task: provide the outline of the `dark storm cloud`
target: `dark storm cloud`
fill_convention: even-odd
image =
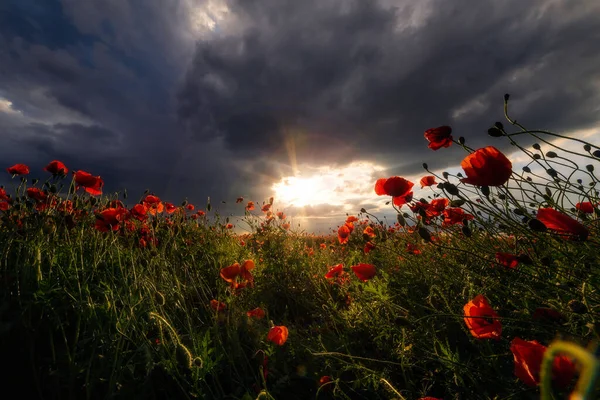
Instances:
[[[435,157],[439,167],[458,161],[452,152],[433,153],[426,148],[422,132],[427,128],[445,124],[453,125],[456,136],[465,135],[473,146],[489,141],[485,134],[488,126],[502,117],[502,98],[505,91],[513,94],[515,113],[530,126],[564,130],[586,127],[597,122],[597,114],[593,110],[599,99],[600,55],[596,50],[600,39],[600,7],[596,1],[579,2],[576,8],[570,2],[522,1],[488,2],[455,1],[391,2],[394,8],[375,1],[328,1],[316,0],[293,2],[275,0],[247,1],[232,2],[232,9],[241,28],[218,39],[198,43],[195,59],[179,96],[179,116],[190,131],[200,138],[221,135],[228,147],[241,156],[252,158],[268,154],[287,160],[286,146],[293,137],[299,160],[310,162],[343,162],[356,158],[384,161],[398,174],[421,171],[421,163]]]
[[[343,164],[366,158],[388,168],[385,175],[419,173],[424,160],[434,169],[456,164],[462,154],[458,148],[429,152],[422,135],[426,128],[448,123],[474,147],[489,141],[484,132],[491,123],[502,118],[502,94],[512,92],[516,117],[529,126],[569,130],[596,124],[600,70],[599,38],[600,8],[596,1],[539,1],[474,2],[469,1],[329,0],[283,1],[279,0],[227,1],[230,10],[210,34],[191,34],[190,13],[215,6],[216,0],[88,0],[9,0],[0,2],[0,101],[12,101],[12,109],[0,112],[0,159],[7,164],[25,162],[38,172],[51,159],[60,159],[73,169],[83,169],[104,177],[108,191],[123,189],[139,193],[147,188],[170,201],[189,200],[203,205],[209,195],[223,213],[238,212],[232,202],[239,195],[259,202],[273,194],[269,190],[275,180],[293,173],[298,164]]]

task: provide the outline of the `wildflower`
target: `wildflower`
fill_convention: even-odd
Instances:
[[[186,208],[189,211],[193,211],[195,210],[195,206],[192,204],[188,204],[187,203]]]
[[[45,168],[44,166],[44,170],[50,173],[55,176],[61,175],[63,176],[67,174],[68,170],[64,164],[65,163],[59,162],[61,161],[54,160],[49,163]]]
[[[148,210],[148,209],[145,205],[141,204],[136,204],[130,211],[130,215],[140,221],[144,221],[149,218],[147,214]]]
[[[512,173],[512,165],[505,155],[491,145],[477,150],[463,159],[461,166],[464,170],[467,177],[460,180],[461,182],[479,186],[500,186],[506,183],[509,179]]]
[[[540,382],[540,371],[543,358],[546,351],[547,347],[534,340],[528,341],[516,337],[511,342],[510,350],[513,354],[514,362],[514,374],[524,383],[529,386],[536,387]],[[572,380],[576,372],[574,363],[565,356],[558,356],[553,360],[552,369],[552,380],[561,388],[566,387]]]
[[[210,302],[210,305],[212,309],[218,312],[226,309],[226,304],[218,301],[214,299],[213,298]]]
[[[384,178],[380,179],[376,182],[375,189],[376,194],[381,195],[388,195],[394,197],[403,197],[409,194],[414,184],[404,178],[398,176],[394,176],[387,179]]]
[[[177,207],[175,206],[171,203],[166,203],[166,202],[164,203],[165,211],[169,214],[170,214],[176,211]]]
[[[286,217],[286,216],[283,212],[279,211],[281,212],[277,212],[276,216],[277,214],[277,216],[280,220],[284,220]]]
[[[331,389],[331,385],[327,385],[331,382],[332,382],[332,378],[329,376],[322,376],[319,380],[318,386],[324,388],[321,390],[329,390]]]
[[[441,126],[436,128],[432,128],[425,131],[424,136],[429,142],[428,147],[433,150],[437,150],[443,147],[448,148],[452,143],[453,136],[451,136],[452,130],[450,126]]]
[[[359,219],[355,216],[348,216],[348,217],[345,222],[348,223],[353,223],[359,221]]]
[[[576,204],[575,208],[580,211],[587,214],[592,214],[594,211],[594,205],[590,202],[580,202]]]
[[[401,206],[408,203],[408,202],[412,201],[413,197],[413,193],[412,191],[403,196],[399,196],[393,197],[393,204],[397,206]]]
[[[376,247],[372,242],[368,241],[365,245],[363,250],[365,254],[367,254]]]
[[[220,276],[227,282],[232,283],[240,273],[241,272],[241,268],[240,264],[236,262],[230,266],[221,269],[220,272]]]
[[[465,213],[461,208],[449,208],[443,211],[444,218],[443,225],[445,226],[458,224],[462,224],[464,219],[469,220],[475,219],[473,215]]]
[[[340,244],[345,244],[348,242],[351,231],[346,224],[339,227],[338,232],[338,239]]]
[[[261,319],[265,317],[265,311],[258,307],[254,309],[247,312],[247,316],[251,318]]]
[[[589,231],[586,227],[574,219],[562,213],[551,208],[540,208],[537,213],[536,218],[541,222],[549,229],[562,234],[564,238],[578,239],[583,240],[588,239]]]
[[[376,275],[376,269],[374,265],[370,264],[361,263],[350,267],[358,278],[364,282],[366,282],[372,278]]]
[[[329,270],[324,276],[326,279],[330,279],[338,277],[342,275],[343,273],[343,264],[337,264],[339,265],[331,266]]]
[[[519,256],[508,253],[497,252],[495,255],[497,262],[508,268],[515,268],[519,263]]]
[[[372,238],[376,237],[376,234],[373,228],[374,227],[368,226],[364,229],[363,234],[364,235],[366,235]]]
[[[496,319],[498,315],[491,307],[486,299],[483,295],[478,295],[463,307],[465,315],[464,320],[471,333],[475,338],[482,339],[492,338],[497,340],[500,338],[502,327],[500,321]]]
[[[100,176],[93,176],[89,173],[84,171],[78,171],[74,173],[74,178],[76,185],[76,189],[83,187],[86,192],[92,195],[97,196],[102,194],[102,189],[104,182]]]
[[[254,202],[250,201],[249,201],[246,206],[245,209],[247,211],[251,211],[255,209],[255,207]]]
[[[11,167],[7,168],[8,173],[12,175],[25,175],[29,174],[30,171],[28,166],[24,164],[16,164]]]
[[[272,204],[268,203],[264,205],[261,209],[261,211],[266,213],[267,212],[270,210]]]
[[[6,211],[10,208],[10,204],[6,201],[0,201],[0,211]]]
[[[112,229],[114,231],[118,230],[120,222],[124,220],[127,210],[122,208],[107,208],[101,212],[96,215],[96,219],[95,228],[99,231],[103,232],[107,232]]]
[[[268,340],[279,346],[281,346],[286,343],[288,336],[288,332],[289,334],[287,327],[283,326],[273,326],[268,333],[267,337],[267,341]]]
[[[226,224],[225,228],[227,229],[231,229],[235,226],[233,224],[229,223],[227,224]]]
[[[27,189],[27,195],[28,197],[33,199],[37,202],[45,202],[48,198],[48,194],[38,188],[37,188],[32,187]]]
[[[437,184],[437,183],[434,176],[428,175],[430,176],[424,176],[420,181],[421,188],[428,187]]]
[[[142,202],[148,209],[148,213],[154,215],[158,213],[162,213],[164,209],[164,206],[159,197],[149,194],[144,198]]]

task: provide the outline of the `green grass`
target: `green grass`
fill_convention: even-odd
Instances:
[[[403,218],[408,225],[385,226],[363,211],[347,244],[341,245],[336,237],[323,237],[285,230],[277,219],[265,224],[264,212],[246,213],[253,234],[242,237],[233,234],[218,217],[192,219],[183,212],[150,217],[145,223],[134,221],[130,232],[123,223],[117,232],[101,232],[94,229],[95,213],[106,208],[109,199],[67,194],[74,203],[74,212],[59,211],[55,206],[36,212],[34,200],[26,199],[24,179],[7,211],[0,213],[0,352],[7,371],[3,374],[4,391],[16,390],[20,398],[69,399],[416,399],[427,396],[449,399],[539,399],[539,387],[528,387],[515,377],[510,342],[515,336],[548,345],[557,338],[583,346],[600,339],[600,281],[597,213],[584,218],[591,235],[584,241],[567,240],[551,232],[538,232],[522,220],[522,213],[513,211],[533,201],[517,200],[506,188],[480,189],[459,185],[460,194],[447,197],[464,202],[463,208],[477,217],[465,225],[442,226],[440,216],[426,223],[410,212]],[[464,323],[463,306],[480,293],[485,296],[503,323],[500,340],[476,339]],[[254,285],[234,292],[219,275],[222,268],[248,259],[255,260]],[[561,207],[571,186],[562,181],[562,189],[537,200],[536,206]],[[527,254],[530,260],[510,270],[495,261],[495,253]],[[286,344],[278,347],[266,339],[271,325],[284,325],[290,330]],[[349,267],[363,262],[375,265],[377,275],[366,283],[359,280]],[[330,267],[342,262],[348,279],[338,283],[323,277]],[[532,318],[538,307],[549,307],[563,314],[560,321]],[[543,188],[523,189],[527,183],[522,174],[512,179],[511,187],[544,193]],[[258,306],[267,313],[264,319],[251,319],[245,314]],[[575,380],[563,391],[554,388],[554,398],[563,398],[574,388]],[[209,306],[212,299],[226,303],[226,309],[218,312]],[[376,238],[362,236],[367,223],[375,229]],[[56,181],[36,185],[53,194]],[[420,255],[407,252],[407,242],[421,249]],[[366,255],[363,248],[368,239],[377,245]],[[142,235],[158,239],[141,248]],[[585,198],[597,202],[597,194],[585,190]],[[331,382],[319,388],[320,377],[331,376]],[[449,186],[435,191],[442,196]]]

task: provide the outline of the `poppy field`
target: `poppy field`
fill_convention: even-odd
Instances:
[[[3,376],[4,389],[26,398],[61,399],[349,399],[594,399],[599,393],[600,285],[598,165],[600,146],[545,130],[529,130],[508,115],[508,94],[505,99],[506,126],[498,121],[486,131],[491,145],[477,149],[469,147],[469,137],[455,138],[449,125],[425,130],[423,151],[462,151],[458,159],[463,172],[437,174],[426,164],[419,183],[401,176],[381,177],[373,182],[373,197],[384,196],[397,219],[390,225],[365,208],[347,215],[329,235],[316,235],[297,230],[273,197],[264,200],[237,198],[239,222],[216,214],[210,204],[170,204],[151,191],[133,200],[124,193],[105,193],[103,178],[55,160],[39,172],[22,163],[7,167],[15,185],[0,188],[0,353],[8,371]],[[493,145],[510,142],[524,161],[522,168]],[[240,236],[233,228],[242,223],[250,232]],[[413,194],[419,186],[430,194],[418,199]]]

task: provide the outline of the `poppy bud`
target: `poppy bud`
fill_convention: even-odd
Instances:
[[[449,175],[449,173],[444,171],[442,174],[444,178],[444,179],[448,179]]]
[[[146,195],[150,193],[150,191],[151,190],[147,189],[144,191],[144,195]]]
[[[494,127],[498,128],[496,129],[504,130],[503,124],[501,122],[497,121],[496,123],[495,121]]]
[[[533,159],[538,160],[542,157],[538,154],[534,154],[533,157]]]
[[[584,148],[585,151],[590,152],[591,148],[592,147],[588,144],[585,144],[583,148]]]
[[[465,226],[462,227],[462,231],[465,236],[467,237],[471,237],[471,231],[469,227],[465,225]]]
[[[454,195],[458,195],[459,193],[458,188],[453,184],[447,182],[445,183],[444,184],[444,190],[446,190],[449,194]]]
[[[182,207],[185,207],[188,203],[187,199],[186,201],[185,199],[181,204]]]
[[[535,218],[531,218],[527,223],[530,229],[531,229],[538,232],[543,232],[547,231],[547,228],[542,222]]]
[[[125,188],[123,194],[123,199],[127,199],[128,196],[127,191]]]
[[[501,137],[504,135],[502,131],[496,127],[490,127],[487,132],[489,136],[494,137]]]
[[[531,146],[536,150],[540,150],[540,145],[537,143],[535,143]]]
[[[461,136],[460,138],[459,136],[458,142],[462,145],[466,144],[465,143],[465,138]]]
[[[466,201],[461,199],[456,199],[458,200],[452,200],[450,203],[450,207],[460,207],[465,204]]]
[[[419,236],[424,240],[427,242],[431,242],[431,235],[429,231],[424,227],[419,227],[418,232]]]
[[[427,163],[423,163],[422,165],[425,170],[428,170],[428,164]]]
[[[51,185],[49,191],[54,194],[57,193],[57,189],[55,185]]]
[[[547,196],[551,198],[552,196],[552,191],[547,187],[546,186],[545,191],[547,195]]]
[[[546,157],[549,158],[556,158],[558,156],[557,153],[553,152],[554,151],[550,151],[546,153]]]
[[[578,184],[582,184],[582,179],[578,179],[576,180]]]
[[[498,197],[500,200],[505,200],[506,198],[507,197],[503,194],[499,194]]]
[[[531,265],[533,264],[533,262],[529,255],[525,254],[520,254],[518,257],[518,261],[521,263]]]
[[[398,214],[397,216],[397,220],[400,225],[404,227],[406,224],[406,222],[403,216],[401,215],[403,214]]]
[[[587,171],[592,172],[594,171],[594,166],[591,164],[590,164],[586,165],[586,167]]]
[[[520,215],[521,216],[525,215],[524,211],[523,210],[519,208],[515,208],[513,211],[516,215]]]
[[[580,301],[576,300],[573,300],[569,301],[568,305],[571,311],[578,314],[583,314],[587,312],[587,307]]]
[[[505,94],[504,97],[504,101],[507,102],[509,100],[510,94]]]
[[[481,189],[482,195],[483,193],[485,197],[489,197],[490,193],[490,190],[488,186],[481,186],[480,191]]]
[[[365,208],[362,208],[360,209],[361,213],[366,213],[367,212]]]
[[[558,174],[557,171],[551,168],[546,170],[547,174],[554,178],[555,176],[556,178]]]
[[[529,173],[531,172],[531,169],[527,166],[525,166],[522,168],[524,172]]]
[[[598,158],[600,158],[600,150],[597,150],[592,153],[593,155],[594,156]]]

